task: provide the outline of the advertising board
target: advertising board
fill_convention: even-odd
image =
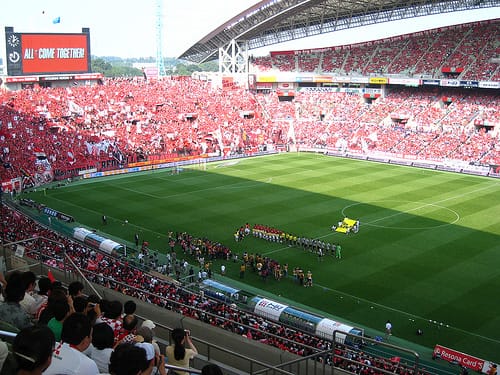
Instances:
[[[85,73],[89,73],[91,69],[90,46],[90,35],[87,29],[82,29],[86,32],[78,33],[59,33],[55,34],[43,33],[22,33],[14,32],[12,27],[5,27],[7,67],[7,72],[9,76],[20,76],[40,74]]]

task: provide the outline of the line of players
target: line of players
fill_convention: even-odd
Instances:
[[[260,224],[255,224],[251,231],[253,236],[259,238],[272,242],[283,243],[292,246],[299,247],[303,249],[317,254],[320,260],[324,256],[330,254],[340,259],[342,249],[340,244],[326,242],[318,239],[303,237],[299,237],[293,234],[287,233],[278,229]]]
[[[320,261],[323,256],[330,254],[336,258],[341,259],[341,254],[342,248],[340,244],[336,243],[331,243],[319,240],[319,239],[302,238],[298,238],[295,246],[302,247],[304,250],[316,253]]]

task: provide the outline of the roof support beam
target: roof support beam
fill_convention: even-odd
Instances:
[[[207,35],[180,56],[182,58],[199,63],[217,58],[217,52],[230,44],[232,40],[248,40],[248,49],[254,49],[307,37],[368,25],[423,16],[486,8],[500,8],[500,0],[262,0],[250,9],[236,16]]]
[[[237,41],[233,39],[228,45],[219,49],[219,73],[226,74],[248,73],[248,43],[245,41]]]

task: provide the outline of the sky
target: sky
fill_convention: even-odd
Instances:
[[[0,51],[5,52],[5,40],[3,33],[5,26],[12,26],[17,32],[80,33],[83,26],[90,28],[91,42],[91,54],[97,56],[141,57],[156,56],[157,0],[87,0],[83,1],[65,0],[3,0],[0,13]],[[255,4],[257,0],[163,0],[163,57],[177,57],[207,34],[231,18]],[[482,10],[462,12],[402,21],[328,34],[305,41],[297,41],[283,45],[275,45],[262,49],[251,51],[252,55],[265,55],[271,50],[315,48],[339,45],[371,40],[443,26],[500,17],[500,7]],[[60,16],[60,23],[54,24],[53,20]]]

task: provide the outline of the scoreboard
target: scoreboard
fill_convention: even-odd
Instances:
[[[5,27],[6,49],[6,60],[7,74],[10,76],[15,76],[49,74],[88,73],[91,71],[90,45],[90,34],[88,28],[83,28],[81,33],[22,33],[14,32],[12,27]]]

